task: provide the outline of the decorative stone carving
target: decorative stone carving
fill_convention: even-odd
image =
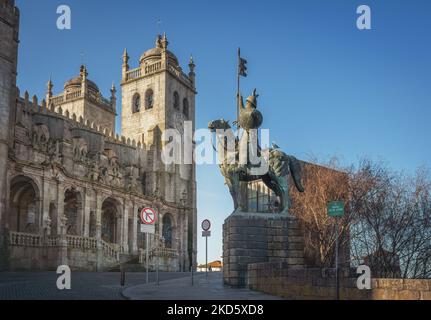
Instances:
[[[73,150],[74,160],[77,161],[82,162],[86,162],[86,158],[88,151],[88,145],[85,139],[78,137],[74,137],[73,140]]]
[[[37,124],[33,126],[32,131],[32,137],[31,142],[32,140],[32,146],[36,149],[40,151],[46,152],[47,148],[47,144],[49,140],[50,136],[49,129],[47,125],[43,124]]]

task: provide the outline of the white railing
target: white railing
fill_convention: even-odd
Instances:
[[[41,236],[37,234],[33,234],[18,232],[10,232],[10,238],[9,236],[10,245],[15,246],[31,246],[35,247],[41,245]]]

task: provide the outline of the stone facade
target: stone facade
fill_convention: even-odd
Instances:
[[[180,94],[188,99],[187,119],[192,121],[194,131],[194,64],[191,63],[189,75],[173,72],[171,63],[175,63],[175,70],[181,70],[177,61],[163,54],[151,56],[152,63],[160,63],[160,69],[148,69],[143,61],[133,80],[128,68],[123,68],[123,137],[116,134],[114,129],[116,104],[115,87],[111,88],[111,99],[103,98],[96,84],[87,78],[87,68],[82,66],[79,75],[66,82],[63,92],[54,96],[52,92],[53,84],[49,80],[46,98],[39,102],[36,96],[31,98],[26,91],[21,97],[16,87],[16,69],[18,38],[19,14],[12,0],[0,0],[0,68],[1,72],[0,87],[0,171],[0,269],[7,270],[55,269],[59,264],[67,264],[74,270],[104,270],[117,267],[120,262],[141,261],[142,251],[147,245],[151,250],[152,266],[158,254],[161,262],[160,270],[178,271],[187,270],[196,263],[196,189],[194,164],[165,166],[161,159],[163,142],[160,133],[168,126],[181,127],[182,116],[172,118],[173,108],[167,98],[176,87]],[[152,122],[147,124],[146,110],[135,111],[138,122],[130,122],[130,102],[135,94],[132,87],[138,92],[144,92],[148,83],[160,83],[152,88],[154,101]],[[140,230],[138,212],[149,205],[159,212],[155,235],[146,243],[144,235]],[[154,249],[156,243],[161,248],[157,253]]]
[[[256,263],[248,265],[248,285],[250,289],[280,296],[288,299],[309,300],[331,300],[335,299],[336,292],[335,285],[335,278],[329,273],[325,273],[325,270],[316,268],[304,269],[293,269],[289,267],[288,263],[279,262],[275,263],[266,262],[268,263]],[[346,275],[340,279],[340,299],[345,300],[431,300],[431,280],[427,279],[381,279],[379,278],[371,279],[371,290],[358,290],[356,282],[356,278]]]
[[[304,267],[304,249],[303,238],[296,218],[277,214],[263,213],[245,213],[235,212],[226,219],[223,226],[223,255],[224,259],[223,274],[224,281],[227,285],[242,287],[246,286],[248,265],[260,262],[284,262],[291,268],[296,269],[300,269]]]

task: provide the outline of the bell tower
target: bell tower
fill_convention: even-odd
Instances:
[[[166,35],[158,35],[154,47],[144,52],[139,60],[139,66],[134,69],[129,69],[129,57],[126,49],[123,54],[122,75],[121,87],[122,91],[122,135],[140,142],[149,147],[159,147],[160,134],[165,130],[171,128],[177,129],[183,134],[184,121],[192,121],[194,127],[195,113],[195,96],[196,92],[195,85],[194,62],[190,61],[188,74],[184,73],[175,55],[167,49],[169,43]]]
[[[154,47],[144,52],[139,60],[139,66],[133,69],[129,69],[129,56],[126,49],[123,54],[122,75],[121,87],[122,91],[122,135],[141,143],[147,151],[146,170],[146,180],[147,190],[154,195],[163,199],[179,208],[176,219],[180,221],[178,226],[181,230],[180,251],[184,260],[179,263],[183,272],[196,264],[196,254],[197,242],[196,233],[197,225],[195,163],[187,163],[168,165],[162,164],[160,155],[162,146],[161,135],[167,129],[177,129],[181,136],[191,139],[195,128],[195,97],[196,93],[195,84],[195,66],[192,57],[189,62],[189,73],[184,73],[177,58],[168,48],[169,43],[166,35],[158,35]],[[184,121],[188,121],[189,129],[185,134]]]

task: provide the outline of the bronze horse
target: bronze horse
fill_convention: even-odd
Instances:
[[[269,149],[267,159],[261,159],[267,161],[268,169],[265,173],[260,175],[250,174],[250,170],[252,166],[250,163],[240,164],[238,146],[240,142],[238,138],[234,134],[228,121],[221,119],[208,122],[208,127],[212,132],[216,132],[217,142],[219,149],[224,151],[224,158],[221,159],[219,167],[233,199],[235,210],[245,211],[243,207],[244,203],[241,198],[240,186],[240,182],[247,182],[251,181],[262,180],[264,184],[276,194],[280,201],[279,212],[283,214],[288,214],[289,206],[289,190],[288,179],[289,173],[291,174],[295,185],[299,193],[304,191],[301,181],[301,169],[299,161],[294,157],[287,154],[275,147]],[[235,149],[232,157],[232,151],[229,159],[228,143],[225,136],[234,137],[234,143]],[[259,145],[257,147],[258,157],[262,152]],[[241,122],[245,122],[243,118]],[[233,157],[235,161],[231,161]]]

